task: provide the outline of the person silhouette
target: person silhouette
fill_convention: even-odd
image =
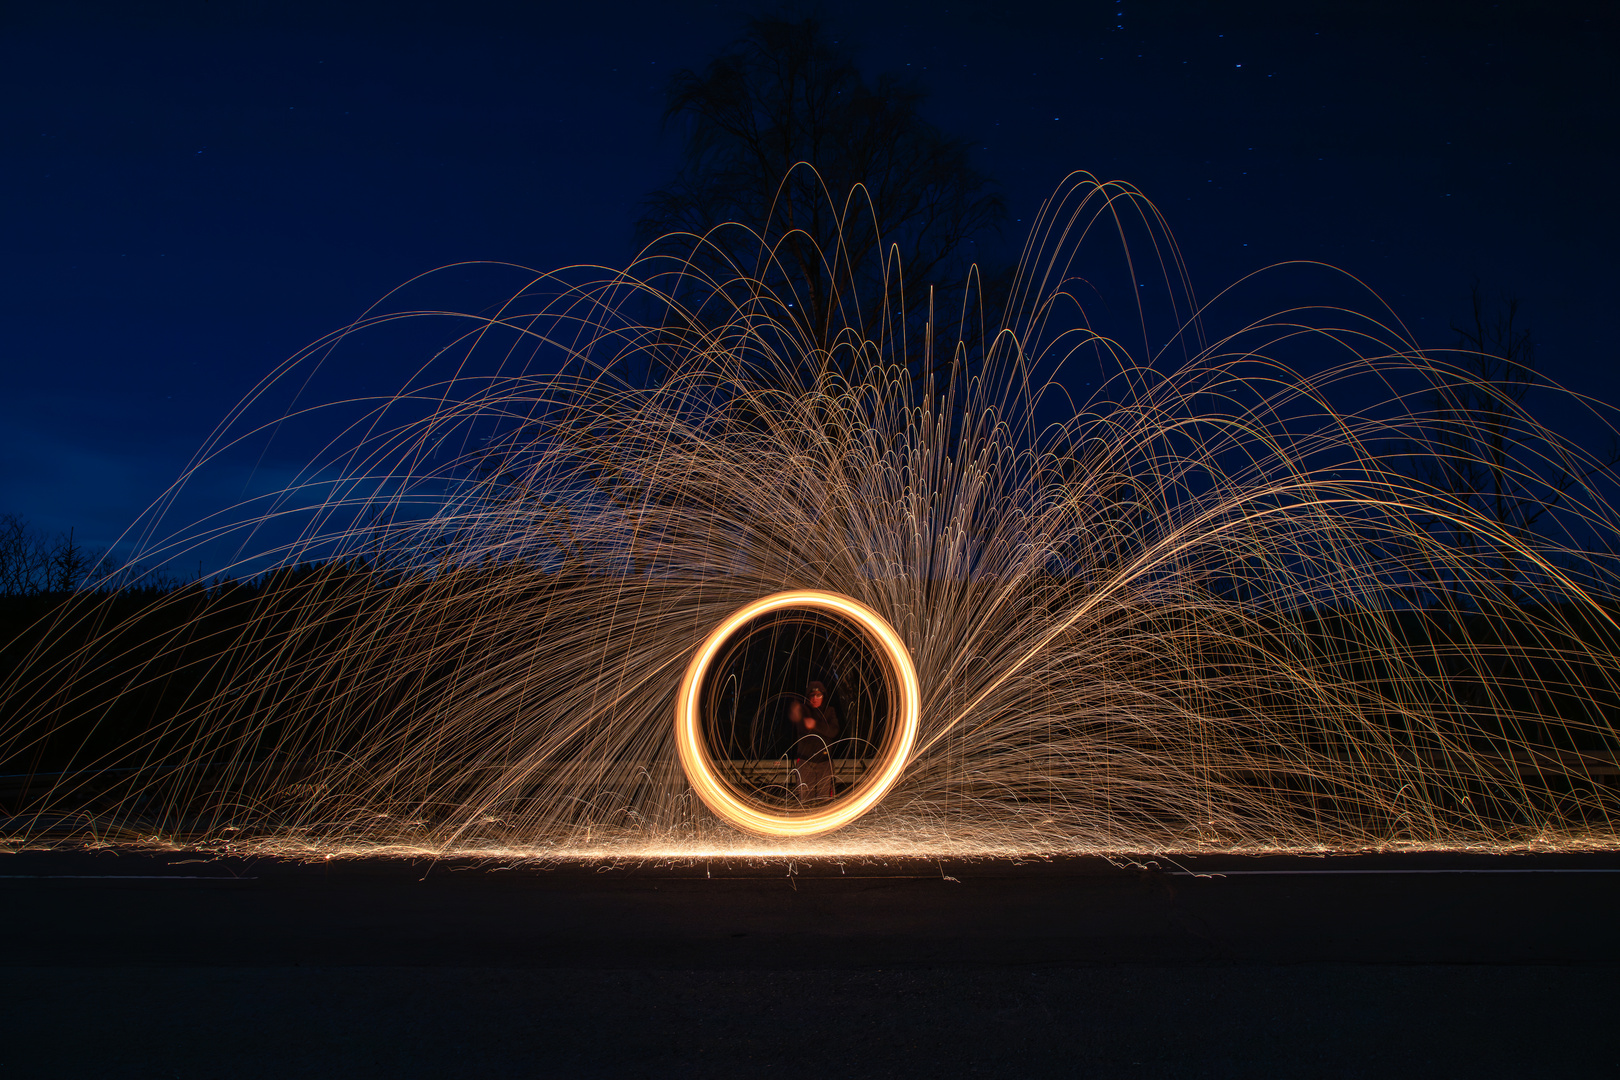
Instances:
[[[831,704],[821,681],[812,681],[807,684],[804,701],[794,701],[790,706],[788,716],[793,727],[794,741],[790,754],[798,774],[797,795],[801,803],[808,804],[823,802],[831,798],[834,790],[833,767],[830,750],[840,731],[839,716]]]

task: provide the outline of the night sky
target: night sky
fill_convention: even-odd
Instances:
[[[680,147],[659,125],[669,73],[701,65],[737,34],[746,6],[623,1],[609,5],[326,5],[210,3],[100,6],[65,3],[0,6],[0,205],[4,205],[0,418],[0,511],[107,546],[172,482],[217,422],[273,366],[413,275],[459,260],[504,260],[536,268],[627,262],[642,195],[670,179]],[[1425,345],[1451,345],[1473,282],[1521,296],[1548,376],[1606,401],[1620,402],[1612,313],[1620,285],[1615,262],[1617,5],[1602,3],[1068,4],[826,3],[817,8],[870,75],[897,70],[930,90],[927,117],[978,146],[978,166],[998,180],[1011,210],[1003,243],[1014,252],[1041,200],[1074,168],[1137,184],[1168,216],[1202,296],[1278,259],[1322,259],[1362,277],[1387,299]],[[420,355],[356,366],[328,391],[361,394],[396,390]],[[504,288],[475,277],[443,279],[445,306],[493,303]],[[194,513],[271,462],[250,458],[194,494]],[[1308,279],[1278,278],[1277,304],[1310,298]],[[297,436],[275,446],[287,470],[315,451]]]

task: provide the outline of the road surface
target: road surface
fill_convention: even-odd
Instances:
[[[1620,855],[1146,859],[1122,868],[1101,860],[820,862],[696,861],[657,865],[510,867],[461,861],[360,860],[310,864],[169,854],[29,852],[0,856],[0,917],[5,930],[0,1077],[949,1076],[1497,1076],[1615,1074],[1620,1068]]]

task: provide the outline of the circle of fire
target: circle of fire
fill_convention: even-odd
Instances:
[[[771,837],[805,837],[837,830],[872,809],[896,783],[909,760],[917,736],[920,713],[920,689],[914,663],[903,641],[885,619],[863,604],[841,594],[817,590],[779,592],[743,606],[722,621],[701,644],[687,668],[675,706],[676,743],[683,769],[695,793],[716,815],[743,831]],[[702,734],[700,695],[711,662],[733,633],[759,616],[786,609],[811,609],[843,617],[860,628],[888,661],[899,690],[899,708],[891,708],[891,732],[872,771],[847,795],[822,808],[806,812],[774,812],[754,804],[721,779],[710,760]]]

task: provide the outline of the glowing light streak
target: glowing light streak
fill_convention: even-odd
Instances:
[[[819,590],[801,590],[776,593],[742,607],[721,622],[699,646],[683,676],[675,712],[675,736],[681,764],[695,793],[712,811],[737,828],[759,835],[789,838],[809,837],[839,829],[871,810],[897,782],[909,762],[919,727],[921,696],[916,670],[908,649],[886,620],[864,604],[842,595]],[[829,612],[855,624],[878,646],[895,679],[900,699],[898,705],[891,704],[890,728],[872,772],[846,794],[815,810],[775,812],[751,802],[718,775],[705,746],[700,698],[708,669],[716,655],[736,631],[760,616],[793,608]]]

